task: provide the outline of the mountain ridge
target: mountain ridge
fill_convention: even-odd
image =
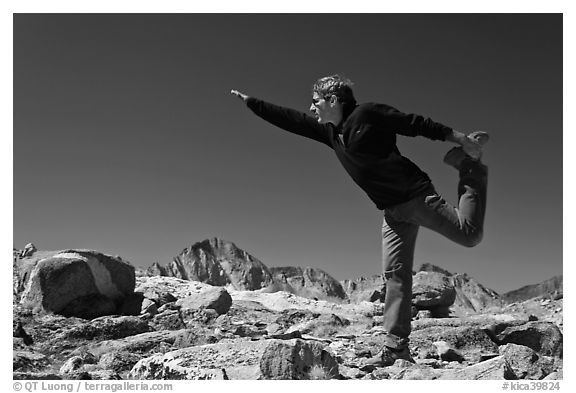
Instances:
[[[507,303],[511,303],[523,301],[542,296],[551,296],[558,297],[563,296],[563,275],[557,275],[535,284],[526,285],[522,287],[505,293],[501,295],[502,299]]]
[[[285,291],[303,297],[341,302],[345,301],[352,302],[364,301],[375,302],[383,302],[385,294],[385,281],[382,275],[374,275],[370,277],[360,277],[338,281],[325,271],[316,268],[295,266],[269,267],[251,254],[245,251],[232,242],[215,237],[188,246],[169,263],[163,266],[156,262],[145,271],[147,275],[171,276],[183,279],[199,281],[218,286],[229,286],[239,290],[261,290],[267,292]],[[454,309],[458,312],[476,312],[516,301],[525,300],[557,291],[562,285],[562,276],[556,276],[540,283],[527,286],[501,294],[484,286],[466,273],[453,273],[431,263],[423,263],[418,271],[441,273],[448,277],[457,293]]]

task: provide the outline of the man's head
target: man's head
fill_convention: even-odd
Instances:
[[[310,109],[316,116],[319,123],[332,123],[337,126],[343,120],[344,116],[357,104],[353,94],[351,81],[338,75],[333,75],[318,79],[313,86],[313,91],[312,104]]]

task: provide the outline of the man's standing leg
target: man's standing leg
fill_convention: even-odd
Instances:
[[[382,249],[384,274],[386,281],[386,287],[383,328],[386,330],[385,347],[377,356],[382,366],[393,364],[396,359],[401,358],[408,360],[412,360],[409,353],[408,344],[411,327],[412,285],[412,273],[415,245],[419,226],[394,217],[393,209],[387,209],[384,213],[382,232]]]

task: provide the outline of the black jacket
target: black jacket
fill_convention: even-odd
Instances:
[[[435,140],[445,140],[452,129],[422,116],[402,113],[394,108],[383,104],[367,103],[356,106],[338,127],[331,124],[321,124],[313,117],[301,112],[272,104],[250,96],[245,103],[257,115],[267,121],[287,131],[321,142],[334,150],[339,160],[353,180],[361,187],[380,210],[405,202],[430,189],[431,183],[429,177],[412,162],[400,154],[396,144],[396,134],[414,137],[420,135]]]

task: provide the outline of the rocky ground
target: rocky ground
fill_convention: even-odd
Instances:
[[[239,289],[230,282],[222,286],[176,277],[136,274],[131,293],[115,303],[104,302],[104,311],[116,304],[114,313],[88,318],[61,314],[46,308],[57,307],[68,312],[86,313],[86,301],[100,301],[104,293],[119,294],[120,288],[106,269],[118,269],[99,253],[69,250],[43,254],[40,261],[30,262],[32,255],[15,255],[15,272],[13,320],[13,379],[376,379],[563,379],[563,300],[561,294],[546,295],[510,304],[491,303],[479,311],[456,304],[467,292],[453,286],[463,278],[437,269],[424,269],[415,281],[414,314],[410,347],[415,363],[399,360],[390,367],[367,366],[365,361],[381,348],[384,333],[381,328],[383,306],[378,295],[369,301],[359,299],[337,302],[299,296],[288,291],[252,290]],[[62,266],[74,266],[70,277],[82,277],[83,262],[99,275],[91,285],[100,295],[86,293],[73,305],[51,303],[51,294],[31,289],[35,275],[41,275],[40,264],[50,265],[50,275]],[[76,286],[61,285],[58,289],[61,299],[65,290],[78,291]],[[437,317],[439,308],[445,311],[443,317]],[[449,307],[437,301],[452,302]],[[363,284],[370,298],[372,292]],[[422,304],[435,305],[426,309]]]

